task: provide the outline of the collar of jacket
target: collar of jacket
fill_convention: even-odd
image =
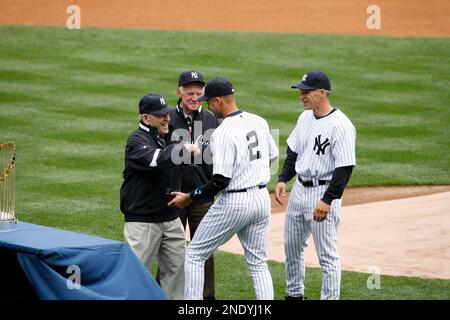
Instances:
[[[178,99],[176,109],[177,114],[183,118],[184,120],[185,118],[181,105],[181,99]],[[193,120],[200,119],[202,119],[202,106],[200,106],[199,109],[193,112]]]

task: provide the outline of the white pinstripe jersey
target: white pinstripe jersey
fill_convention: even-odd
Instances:
[[[229,184],[225,191],[242,189],[260,185],[264,185],[268,183],[270,179],[270,161],[278,157],[278,149],[270,133],[269,127],[265,119],[251,113],[238,111],[225,118],[211,136],[211,149],[213,160],[213,174],[220,174],[231,179]]]
[[[356,137],[356,132],[355,128],[347,116],[336,108],[334,111],[326,116],[316,119],[312,110],[305,110],[299,117],[296,126],[288,138],[287,142],[290,149],[298,154],[295,166],[296,173],[304,180],[320,179],[325,180],[331,180],[333,170],[338,167],[356,165],[355,149]]]

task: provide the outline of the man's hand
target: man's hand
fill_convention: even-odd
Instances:
[[[184,148],[186,148],[186,150],[195,156],[199,155],[201,152],[201,151],[197,144],[192,144],[188,143],[190,144],[184,144]]]
[[[330,205],[327,204],[321,200],[317,203],[317,204],[313,212],[313,219],[318,222],[324,221],[326,219],[330,209]]]
[[[281,197],[285,197],[286,193],[286,183],[282,182],[278,182],[275,188],[275,197],[276,201],[281,205],[284,205],[282,201],[281,202]]]
[[[176,192],[171,192],[171,194],[175,196],[171,201],[167,204],[169,207],[176,206],[179,208],[182,208],[193,202],[188,193]]]

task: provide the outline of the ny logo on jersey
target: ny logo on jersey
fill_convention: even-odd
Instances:
[[[322,144],[321,139],[321,135],[318,135],[315,139],[315,144],[313,150],[316,151],[316,155],[320,155],[320,153],[325,154],[326,146],[327,148],[330,144],[328,137]],[[317,147],[317,152],[316,150]]]
[[[198,79],[198,73],[196,72],[191,72],[191,78],[196,79]]]

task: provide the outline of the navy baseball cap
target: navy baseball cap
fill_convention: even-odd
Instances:
[[[162,96],[158,94],[154,94],[151,93],[144,95],[141,99],[139,103],[139,110],[140,114],[151,114],[156,116],[160,116],[169,113],[170,109],[167,104],[166,99]]]
[[[234,94],[234,89],[232,85],[227,79],[223,78],[214,78],[206,83],[204,90],[204,95],[198,98],[197,101],[205,101],[213,97],[219,97]]]
[[[203,87],[205,84],[203,76],[200,72],[191,70],[193,71],[188,71],[180,73],[178,85],[179,87],[190,83],[198,83],[202,84]]]
[[[331,89],[331,85],[330,80],[326,74],[320,71],[312,71],[303,75],[303,76],[300,83],[295,85],[293,85],[290,87],[294,89],[307,90],[324,89],[330,91]]]

